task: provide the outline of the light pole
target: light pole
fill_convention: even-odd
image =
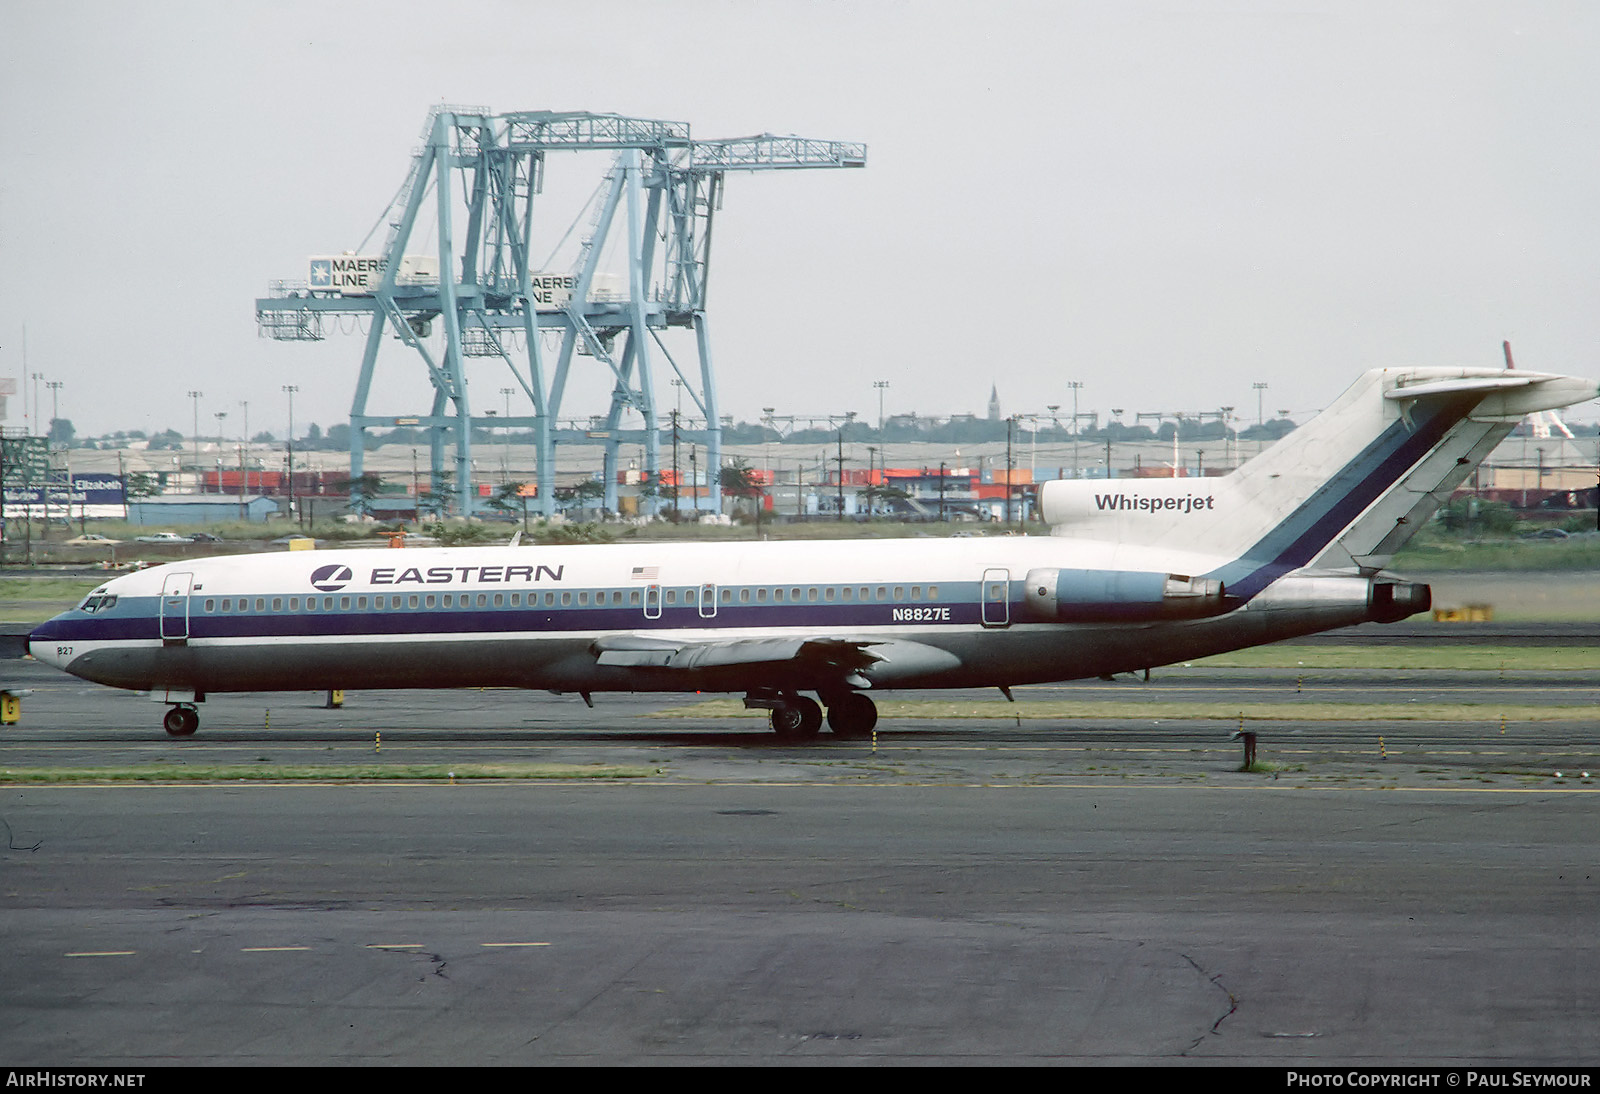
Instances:
[[[1079,435],[1079,393],[1084,384],[1079,381],[1071,381],[1067,384],[1072,391],[1073,401],[1072,433],[1073,439],[1073,479],[1080,478],[1078,445]]]
[[[881,442],[885,422],[884,413],[884,392],[890,386],[887,380],[873,381],[873,386],[877,389],[879,400],[879,437]]]
[[[191,390],[186,393],[192,399],[193,413],[193,461],[196,477],[196,484],[195,493],[200,493],[198,477],[200,473],[199,466],[198,401],[204,393],[197,390]]]
[[[218,493],[221,494],[225,492],[222,487],[222,477],[223,427],[227,413],[226,411],[213,412],[217,422],[218,456],[217,460],[218,474]]]
[[[1258,401],[1258,455],[1264,448],[1265,435],[1264,430],[1264,392],[1268,387],[1267,382],[1256,382],[1251,385],[1257,393]]]
[[[43,492],[44,512],[45,521],[43,534],[47,539],[49,534],[50,510],[49,499],[50,481],[53,476],[55,465],[54,458],[49,455],[49,451],[52,446],[50,438],[55,434],[59,415],[57,394],[62,385],[61,381],[47,381],[46,386],[51,390],[52,406],[52,418],[45,432],[47,457],[46,479]],[[66,515],[70,524],[70,489],[66,506]]]
[[[676,391],[677,404],[673,412],[673,524],[681,522],[681,483],[679,459],[679,444],[681,409],[681,400],[683,384],[682,379],[675,378],[670,381]]]
[[[287,488],[291,518],[296,517],[296,509],[294,495],[293,470],[293,395],[299,390],[297,385],[282,385],[281,390],[288,395],[288,427],[286,447],[287,455]]]
[[[241,499],[249,493],[248,461],[250,438],[248,424],[248,408],[249,404],[247,400],[240,400],[243,417],[243,427],[241,451],[241,472],[242,476]],[[241,513],[243,513],[243,504],[241,500]]]
[[[52,406],[52,416],[49,427],[46,431],[47,436],[55,432],[55,423],[59,420],[58,393],[64,382],[58,381],[47,381],[45,386],[51,390]]]
[[[504,417],[507,424],[502,426],[502,487],[509,485],[509,424],[510,412],[509,405],[510,399],[515,390],[510,387],[501,387],[499,390],[504,399]]]

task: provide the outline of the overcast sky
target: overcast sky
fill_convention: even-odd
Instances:
[[[60,383],[60,411],[81,433],[192,427],[191,390],[201,390],[202,432],[236,431],[247,399],[252,432],[285,429],[284,383],[297,385],[295,421],[330,426],[348,414],[363,342],[352,334],[305,346],[258,339],[252,303],[274,278],[305,278],[307,256],[357,248],[403,179],[431,103],[611,112],[689,122],[700,138],[768,132],[867,142],[866,170],[731,175],[716,230],[709,313],[724,412],[743,419],[853,409],[876,418],[875,380],[888,380],[887,413],[983,412],[993,383],[1008,415],[1069,404],[1076,379],[1084,409],[1207,410],[1230,404],[1254,419],[1257,382],[1267,382],[1266,412],[1315,410],[1369,366],[1498,364],[1507,338],[1521,367],[1600,374],[1600,6],[1585,3],[1142,2],[987,3],[793,0],[254,4],[0,0],[0,377],[32,370]],[[606,166],[594,156],[552,159],[544,217],[564,230]],[[428,405],[422,368],[395,347],[383,357],[372,413],[416,413]],[[500,409],[504,367],[473,363],[476,407]],[[598,376],[574,388],[562,415],[602,413],[606,386]],[[22,399],[13,399],[7,424],[22,425]]]

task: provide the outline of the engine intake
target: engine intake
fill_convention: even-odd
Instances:
[[[1031,614],[1040,620],[1067,622],[1155,621],[1200,618],[1220,614],[1227,609],[1223,582],[1180,575],[1150,572],[1041,568],[1028,571],[1025,583],[1025,600]]]

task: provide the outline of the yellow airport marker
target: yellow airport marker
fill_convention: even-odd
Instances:
[[[69,952],[63,955],[66,957],[100,957],[123,956],[131,956],[136,955],[137,951],[82,951],[80,952]]]

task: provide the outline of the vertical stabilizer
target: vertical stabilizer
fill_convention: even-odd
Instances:
[[[1048,483],[1041,489],[1041,512],[1059,535],[1127,543],[1180,543],[1192,550],[1236,560],[1206,576],[1225,581],[1230,594],[1248,598],[1286,572],[1313,564],[1379,569],[1524,414],[1594,398],[1598,387],[1591,381],[1521,370],[1419,369],[1369,370],[1319,415],[1228,475],[1212,479],[1069,481]]]

